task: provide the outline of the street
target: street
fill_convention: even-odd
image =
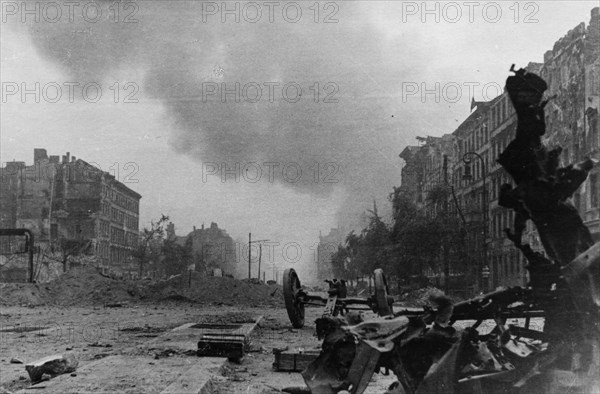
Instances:
[[[56,392],[57,383],[61,388],[68,387],[68,392],[79,391],[141,393],[161,392],[180,375],[185,372],[186,368],[160,369],[161,365],[177,359],[189,364],[202,361],[195,353],[197,347],[195,341],[189,341],[189,352],[178,350],[169,350],[169,346],[147,347],[143,345],[186,323],[227,323],[245,321],[263,315],[260,326],[252,336],[250,349],[239,365],[220,358],[222,366],[216,370],[211,378],[211,391],[217,393],[276,393],[285,387],[305,385],[299,373],[277,372],[273,370],[273,348],[306,349],[317,347],[320,343],[314,335],[314,321],[322,312],[322,308],[307,308],[307,325],[301,329],[292,329],[284,307],[261,307],[247,308],[204,306],[186,303],[164,303],[159,305],[139,304],[116,308],[94,307],[4,307],[0,316],[0,393],[9,393],[32,387],[39,387],[35,392]],[[83,383],[72,384],[76,377],[67,374],[32,386],[23,364],[10,363],[12,358],[26,362],[57,353],[69,353],[74,355],[79,362],[78,370],[90,364],[111,356],[126,356],[149,365],[152,380],[149,375],[139,376],[140,365],[132,365],[117,378],[110,382],[100,382],[95,378]],[[393,376],[375,375],[367,393],[381,393],[394,381]],[[101,377],[102,371],[96,369],[95,373]],[[157,378],[161,373],[165,379]]]

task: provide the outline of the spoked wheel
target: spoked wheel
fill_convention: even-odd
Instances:
[[[294,269],[289,268],[284,271],[283,278],[283,293],[287,312],[290,320],[294,328],[301,328],[304,326],[305,314],[304,304],[300,298],[299,295],[301,288],[301,283]]]
[[[385,316],[393,314],[392,306],[393,302],[389,296],[389,292],[387,282],[384,274],[382,269],[377,269],[374,271],[375,293],[375,298],[377,305],[377,313],[381,316]]]

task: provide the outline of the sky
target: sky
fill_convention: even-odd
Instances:
[[[387,197],[399,183],[402,162],[398,155],[406,145],[417,145],[416,136],[449,134],[468,116],[471,99],[488,100],[500,93],[512,63],[524,68],[528,62],[542,62],[544,53],[561,37],[582,22],[588,24],[595,1],[477,2],[327,1],[268,2],[146,1],[50,2],[3,2],[0,36],[2,96],[0,115],[0,161],[33,161],[33,148],[46,148],[49,154],[62,155],[68,152],[111,173],[142,196],[140,209],[141,227],[164,214],[169,215],[179,236],[215,221],[239,242],[246,242],[249,231],[255,239],[268,239],[275,243],[265,265],[294,266],[308,276],[319,232],[327,233],[331,227],[360,225],[360,216],[376,202],[379,212],[388,217],[390,209]]]

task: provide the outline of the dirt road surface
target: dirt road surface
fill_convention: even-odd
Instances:
[[[188,352],[174,346],[152,346],[153,341],[166,335],[173,329],[187,323],[244,323],[263,315],[260,325],[251,338],[251,350],[239,364],[218,360],[219,368],[211,370],[210,393],[277,393],[283,387],[304,385],[299,373],[277,372],[273,370],[273,349],[287,347],[291,350],[316,348],[320,343],[314,335],[314,321],[322,312],[322,308],[308,308],[305,328],[297,330],[291,328],[285,309],[281,307],[240,307],[202,305],[186,302],[163,302],[155,305],[147,303],[131,304],[120,307],[57,307],[49,306],[21,307],[1,307],[0,312],[0,393],[27,392],[43,393],[61,391],[93,392],[158,393],[182,376],[200,358],[195,355],[196,341],[190,339]],[[11,358],[26,363],[48,355],[71,353],[79,360],[78,370],[72,375],[63,375],[32,387],[24,364],[12,363]],[[392,376],[375,375],[367,393],[382,393],[393,380]],[[93,382],[79,383],[87,367],[92,369]],[[107,359],[115,370],[94,372],[94,368],[107,368],[98,360]],[[124,358],[135,361],[134,365],[116,365]]]

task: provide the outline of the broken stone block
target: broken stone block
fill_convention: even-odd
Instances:
[[[57,354],[59,355],[48,356],[30,363],[26,364],[25,368],[29,375],[31,380],[33,383],[41,381],[44,374],[48,374],[52,377],[62,374],[73,372],[78,367],[78,362],[73,355],[68,354],[64,355]]]

